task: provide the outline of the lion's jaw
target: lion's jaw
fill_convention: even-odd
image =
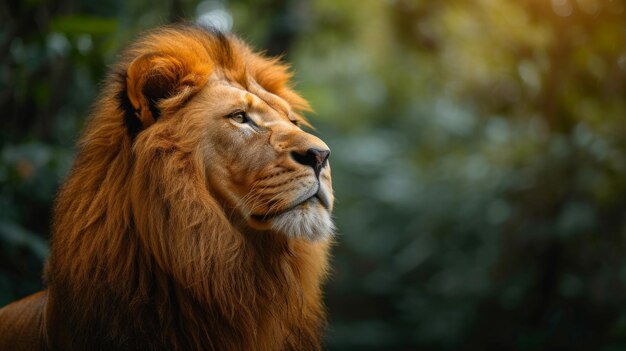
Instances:
[[[329,212],[316,206],[319,201],[314,198],[310,200],[310,203],[303,204],[292,210],[279,215],[273,218],[271,226],[273,231],[285,234],[294,237],[300,237],[312,241],[322,240],[332,235],[334,231],[334,226],[331,218]]]
[[[304,200],[297,202],[295,206],[277,214],[266,216],[252,215],[248,220],[251,226],[261,228],[269,226],[272,231],[296,238],[303,238],[312,241],[323,240],[333,235],[335,228],[330,213],[330,209],[332,198],[326,184],[320,181],[318,186],[314,188],[309,192],[305,192],[303,196]]]

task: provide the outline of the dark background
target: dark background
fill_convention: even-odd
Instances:
[[[108,66],[124,46],[142,30],[180,19],[196,20],[234,31],[258,49],[285,56],[297,72],[297,88],[317,110],[309,116],[331,148],[338,231],[332,279],[325,289],[330,321],[325,339],[329,350],[624,350],[626,341],[626,0],[413,1],[409,0],[228,0],[123,1],[119,0],[1,0],[0,17],[0,306],[42,288],[40,274],[47,254],[51,207],[57,188],[71,165],[74,145]]]

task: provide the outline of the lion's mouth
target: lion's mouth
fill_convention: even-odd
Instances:
[[[271,213],[263,214],[255,214],[251,215],[251,218],[259,222],[267,222],[274,218],[275,218],[285,213],[289,212],[302,205],[310,201],[314,198],[315,198],[315,195],[310,197],[305,200],[300,202],[285,209]]]
[[[258,222],[264,223],[269,221],[274,218],[291,211],[307,203],[314,201],[318,201],[326,210],[330,210],[330,199],[328,195],[320,185],[320,187],[317,192],[311,196],[284,209],[275,212],[263,214],[253,214],[249,217]]]

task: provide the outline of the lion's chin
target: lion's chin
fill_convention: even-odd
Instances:
[[[327,239],[333,235],[335,228],[329,213],[321,204],[317,198],[311,198],[310,200],[288,211],[275,216],[266,220],[252,219],[250,224],[254,229],[269,230],[293,238],[299,238],[311,241],[319,241]]]

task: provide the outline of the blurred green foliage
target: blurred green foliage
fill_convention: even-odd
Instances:
[[[323,0],[226,0],[152,2],[40,0],[0,3],[0,137],[0,305],[42,288],[40,274],[46,254],[50,211],[54,194],[72,162],[72,148],[109,62],[141,30],[184,18],[229,28],[269,54],[285,54],[297,72],[298,88],[317,111],[311,118],[333,150],[332,162],[337,201],[335,217],[339,230],[331,280],[326,290],[330,321],[326,344],[331,350],[621,350],[626,346],[626,0],[519,0],[515,1]]]

